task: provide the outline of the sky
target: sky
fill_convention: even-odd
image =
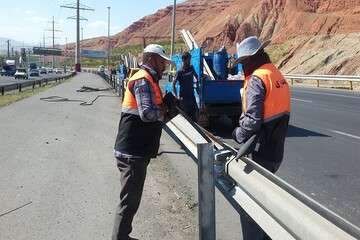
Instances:
[[[25,44],[33,44],[40,45],[43,41],[43,37],[45,34],[46,46],[52,45],[52,32],[46,30],[52,29],[51,21],[54,15],[56,24],[54,28],[62,31],[55,33],[55,44],[65,44],[65,42],[74,42],[76,39],[76,20],[66,19],[76,15],[75,9],[70,9],[62,8],[59,6],[74,3],[77,1],[61,0],[18,0],[14,1],[8,0],[0,0],[0,38],[9,38]],[[107,6],[111,7],[110,15],[111,23],[110,34],[115,34],[126,28],[133,22],[146,15],[152,14],[159,9],[173,4],[173,0],[83,0],[80,2],[92,8],[96,11],[82,11],[81,16],[87,18],[89,21],[81,21],[84,39],[99,36],[107,36],[107,27],[108,11]],[[184,2],[184,0],[178,0],[177,3]],[[5,44],[3,40],[0,45]]]

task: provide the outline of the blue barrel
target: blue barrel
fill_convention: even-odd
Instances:
[[[213,64],[213,68],[217,76],[217,79],[220,80],[226,80],[228,75],[227,66],[228,56],[225,48],[222,48],[222,49],[215,53],[214,52]]]

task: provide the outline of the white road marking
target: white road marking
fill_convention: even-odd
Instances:
[[[292,100],[303,102],[310,103],[313,101],[309,100],[305,100],[296,98],[291,98],[291,100]]]
[[[308,91],[303,91],[293,90],[293,92],[302,93],[312,94],[317,95],[323,95],[332,96],[341,97],[353,99],[360,99],[360,97],[354,96],[343,95],[339,94],[329,93],[311,92],[312,91],[306,92]]]
[[[328,129],[328,131],[342,135],[353,138],[359,140],[360,140],[360,136],[358,136],[347,133],[335,130]]]

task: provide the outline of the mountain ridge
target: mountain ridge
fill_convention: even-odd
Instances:
[[[297,69],[287,65],[293,57],[303,56],[301,63],[307,65],[305,50],[310,50],[315,46],[321,51],[328,52],[324,58],[316,61],[327,63],[317,69],[309,69],[304,72],[312,72],[327,73],[339,68],[339,72],[356,73],[360,71],[358,67],[344,68],[355,56],[360,48],[356,34],[360,32],[360,0],[241,0],[190,0],[177,5],[177,38],[180,38],[179,30],[184,28],[190,30],[199,44],[205,49],[209,51],[225,46],[234,54],[234,44],[253,34],[264,40],[272,40],[272,46],[281,45],[286,45],[286,51],[279,55],[285,55],[277,61],[283,69]],[[168,6],[138,20],[119,33],[112,36],[111,44],[114,48],[135,44],[142,44],[143,36],[150,37],[147,42],[158,40],[169,40],[172,6]],[[96,49],[106,49],[107,38],[102,37],[84,41],[85,47]],[[337,43],[338,36],[351,37],[350,43],[357,51],[350,51]],[[330,53],[328,49],[322,49],[319,43],[338,50],[338,54]],[[336,62],[337,66],[327,67]],[[307,43],[312,41],[317,43],[313,45]],[[344,61],[349,62],[344,65]]]

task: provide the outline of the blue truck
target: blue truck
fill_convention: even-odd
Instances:
[[[199,94],[195,91],[194,91],[199,109],[199,123],[204,126],[211,126],[212,122],[217,118],[224,115],[230,118],[234,126],[238,125],[238,120],[241,113],[241,99],[240,90],[243,86],[244,80],[227,80],[227,62],[230,56],[227,53],[226,56],[219,60],[218,54],[204,54],[201,48],[196,48],[191,51],[191,62],[196,72],[200,88]],[[216,80],[211,80],[210,77],[203,72],[204,67],[203,64],[204,60],[205,60],[214,76]],[[181,68],[182,64],[181,55],[174,55],[172,59],[176,66],[177,70]],[[165,93],[172,92],[172,83],[169,81],[165,86]],[[235,69],[237,70],[236,74],[240,73],[242,69],[240,65]],[[177,83],[176,89],[179,90],[179,84]]]

